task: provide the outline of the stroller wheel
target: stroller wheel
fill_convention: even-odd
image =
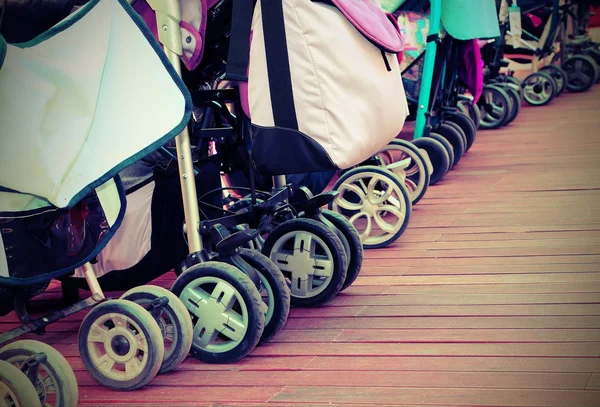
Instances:
[[[505,84],[511,87],[517,91],[520,97],[520,100],[523,100],[524,96],[523,94],[522,83],[521,81],[513,76],[509,75],[505,75],[503,76],[504,82]]]
[[[389,170],[376,166],[363,166],[352,169],[339,178],[332,189],[339,191],[339,194],[332,204],[332,209],[340,214],[342,209],[353,211],[349,221],[358,230],[364,249],[385,247],[396,240],[402,235],[409,223],[412,207],[409,192],[400,178]]]
[[[399,162],[407,158],[411,160],[409,166],[400,170],[405,176],[404,183],[408,190],[411,198],[412,205],[414,205],[424,196],[430,181],[431,172],[427,165],[427,162],[424,156],[424,151],[419,150],[414,144],[405,140],[398,139],[394,139],[376,155],[383,163],[384,167],[395,173],[394,168],[390,166],[394,163]]]
[[[190,313],[194,325],[192,351],[193,356],[206,363],[232,363],[245,357],[256,347],[264,330],[265,320],[264,304],[256,287],[249,277],[237,268],[229,264],[213,261],[193,265],[177,278],[171,291],[180,298]]]
[[[347,260],[343,245],[335,232],[322,223],[311,219],[296,218],[286,221],[277,226],[268,236],[263,247],[263,253],[273,261],[291,284],[291,301],[292,305],[301,307],[322,305],[335,297],[339,292],[346,278],[347,272]]]
[[[432,168],[429,185],[433,185],[440,181],[446,174],[449,170],[450,166],[450,158],[445,146],[436,139],[428,137],[424,137],[411,141],[415,146],[421,150],[425,151],[427,156],[426,160],[429,160]]]
[[[441,136],[449,142],[452,146],[452,150],[454,154],[454,160],[452,163],[451,167],[453,167],[459,163],[465,151],[466,147],[466,136],[459,127],[451,123],[442,123],[433,131],[437,134]]]
[[[449,161],[449,167],[447,171],[448,172],[449,172],[453,165],[454,161],[454,149],[451,143],[445,138],[438,134],[431,132],[427,137],[435,140],[442,144],[442,145],[445,149],[448,155]]]
[[[111,389],[118,390],[133,390],[142,387],[150,382],[160,370],[164,357],[164,344],[160,327],[151,314],[141,306],[133,302],[118,299],[106,301],[93,308],[83,320],[79,332],[79,349],[83,363],[94,379],[99,383]]]
[[[476,130],[480,129],[481,119],[481,113],[480,109],[478,105],[467,101],[462,100],[458,102],[457,107],[459,111],[470,118],[475,125]]]
[[[567,88],[570,92],[577,93],[586,91],[590,89],[596,81],[598,76],[598,66],[592,57],[584,55],[576,55],[568,58],[564,63],[562,67],[567,73],[568,77]]]
[[[548,73],[542,72],[536,72],[528,76],[523,80],[522,85],[524,93],[524,98],[531,106],[542,106],[548,104],[553,99],[556,94],[556,82]]]
[[[3,406],[24,407],[37,407],[41,405],[37,390],[25,374],[17,367],[5,361],[0,360],[0,402]]]
[[[505,125],[510,124],[517,116],[520,111],[521,105],[521,99],[518,92],[513,88],[513,85],[504,83],[501,87],[507,94],[510,98],[512,103],[511,106],[512,108],[508,114],[505,121]]]
[[[453,124],[459,127],[462,131],[465,136],[465,152],[471,148],[474,143],[476,136],[476,127],[475,125],[468,115],[466,115],[460,112],[455,112],[447,114],[444,119],[444,123],[449,124]]]
[[[556,65],[546,65],[540,69],[540,72],[544,72],[547,73],[554,79],[557,86],[556,96],[559,96],[565,89],[568,82],[568,75],[565,70],[560,67]]]
[[[494,129],[503,125],[506,120],[507,116],[512,108],[510,98],[503,89],[492,85],[484,86],[482,95],[478,102],[482,115],[481,128],[486,129]]]
[[[0,359],[14,365],[20,369],[27,360],[39,354],[45,354],[46,360],[38,366],[37,382],[33,383],[37,391],[38,398],[42,406],[69,407],[78,405],[78,387],[75,375],[71,367],[63,355],[51,346],[36,340],[19,340],[3,347],[0,351]]]
[[[349,287],[356,279],[361,271],[364,251],[359,233],[356,229],[342,214],[324,208],[321,212],[327,221],[329,221],[333,226],[337,235],[340,239],[343,245],[347,260],[348,267],[345,280],[340,291],[342,291]]]
[[[120,299],[135,302],[151,312],[151,303],[166,296],[168,302],[160,311],[158,314],[153,314],[161,330],[162,335],[165,347],[164,358],[159,373],[163,373],[174,370],[185,359],[191,350],[193,326],[188,311],[178,297],[168,290],[162,287],[149,285],[136,287],[123,294]]]
[[[600,66],[600,49],[599,49],[595,47],[591,47],[586,51],[586,55],[590,56],[595,61],[598,66]],[[596,83],[600,83],[600,69],[598,69],[597,74],[598,72]]]
[[[239,253],[242,259],[245,261],[258,272],[261,282],[261,288],[260,293],[262,300],[267,306],[267,311],[265,315],[265,327],[260,342],[266,342],[276,336],[286,323],[289,314],[290,306],[290,292],[288,284],[284,276],[277,266],[267,257],[258,251],[244,248],[240,248]]]

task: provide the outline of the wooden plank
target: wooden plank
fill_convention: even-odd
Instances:
[[[563,342],[600,342],[600,329],[547,329],[543,330],[535,329],[465,329],[461,330],[455,329],[403,329],[387,330],[347,329],[340,332],[336,330],[331,331],[331,336],[337,333],[333,342],[376,343],[380,342],[395,343],[515,343],[531,342],[535,343],[550,342],[556,343]],[[288,331],[283,332],[275,341],[283,342],[301,338],[299,334],[292,335],[291,332],[302,332],[308,337],[322,331],[318,330],[302,331]]]
[[[375,317],[345,318],[337,318],[331,317],[325,318],[303,317],[305,318],[296,317],[288,319],[286,329],[351,329],[359,327],[363,329],[392,329],[421,328],[425,329],[436,328],[459,329],[492,329],[507,328],[558,329],[563,328],[582,329],[591,328],[595,329],[600,328],[600,318],[595,316],[589,316],[551,317],[547,316],[525,317],[503,317],[459,317],[455,318],[441,317]]]
[[[539,273],[543,274],[554,273],[565,273],[596,272],[600,272],[600,264],[548,264],[550,265],[542,264],[516,265],[509,264],[505,265],[491,265],[477,266],[471,265],[455,266],[401,266],[389,267],[374,265],[370,264],[378,264],[373,261],[368,261],[362,268],[360,272],[361,276],[374,275],[454,275],[477,274],[528,274]]]
[[[390,286],[385,293],[390,295],[399,294],[459,294],[463,295],[492,294],[539,294],[600,293],[600,282],[581,282],[579,283],[512,283],[498,284],[432,285],[400,285]],[[353,292],[359,292],[364,288],[369,288],[372,286],[352,286]]]
[[[260,373],[244,371],[213,371],[209,374],[199,371],[174,372],[168,375],[160,375],[154,378],[151,385],[160,387],[176,386],[187,391],[191,387],[195,388],[200,383],[204,386],[229,386],[234,382],[240,389],[252,387],[283,387],[292,383],[296,386],[337,387],[359,387],[367,383],[377,383],[377,387],[393,387],[399,390],[412,387],[451,388],[461,387],[476,388],[548,389],[560,389],[583,390],[590,379],[591,373],[551,373],[501,372],[414,372],[397,371],[392,374],[381,374],[375,371],[363,371],[359,376],[353,372],[341,370],[321,371],[312,370],[310,371],[264,371]],[[79,386],[93,386],[95,381],[89,376],[84,374],[79,381]]]
[[[339,296],[328,305],[332,306],[362,306],[417,305],[500,305],[545,304],[600,304],[600,295],[596,293],[558,294],[489,294],[457,293],[459,294],[445,295],[434,294],[426,296],[419,294],[385,295],[375,296],[365,296],[349,295]]]
[[[342,404],[399,405],[424,405],[445,403],[445,405],[460,406],[531,406],[564,407],[568,406],[589,407],[597,407],[600,401],[600,392],[589,391],[549,390],[479,389],[462,388],[458,389],[405,388],[400,391],[396,388],[376,387],[315,387],[287,386],[269,401],[293,403],[302,402],[317,403],[335,401]]]
[[[600,373],[594,373],[591,377],[585,388],[585,390],[600,390]]]
[[[488,344],[478,343],[469,344],[461,343],[454,344],[438,343],[433,344],[427,343],[406,343],[402,344],[392,343],[379,343],[376,347],[371,344],[351,343],[322,343],[317,346],[313,344],[289,343],[266,344],[253,350],[255,355],[284,356],[297,355],[334,356],[424,356],[520,356],[535,357],[545,356],[554,357],[592,357],[596,358],[600,356],[600,342],[576,342],[572,343],[519,343],[515,344],[509,343]]]
[[[371,276],[365,277],[359,276],[353,284],[358,285],[420,285],[431,284],[435,285],[446,284],[485,284],[508,283],[563,283],[586,282],[600,282],[600,273],[556,273],[554,274],[522,274],[517,277],[510,275],[486,275],[464,276]]]
[[[302,369],[331,370],[345,369],[356,372],[369,371],[378,371],[382,372],[395,371],[443,371],[492,372],[558,372],[591,373],[600,371],[600,358],[556,358],[546,357],[540,358],[530,357],[526,358],[516,357],[429,357],[415,356],[411,357],[393,356],[380,357],[326,356],[318,356]]]

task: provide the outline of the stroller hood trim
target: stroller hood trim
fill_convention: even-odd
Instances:
[[[71,207],[91,193],[98,187],[117,175],[121,170],[142,158],[176,136],[185,128],[191,117],[192,105],[191,97],[187,88],[178,74],[169,61],[160,44],[155,39],[143,20],[133,9],[126,0],[116,0],[110,1],[91,0],[89,3],[47,31],[28,42],[8,45],[8,53],[10,57],[10,48],[26,50],[52,38],[61,33],[81,20],[87,15],[99,4],[103,7],[113,7],[107,12],[111,13],[111,24],[122,24],[121,30],[131,31],[134,26],[129,26],[118,7],[112,6],[118,3],[133,22],[151,48],[139,52],[146,52],[146,58],[153,58],[152,51],[156,54],[160,63],[154,64],[154,72],[164,72],[162,88],[170,92],[168,99],[172,101],[177,100],[177,105],[163,116],[169,115],[168,119],[162,119],[171,130],[162,136],[155,134],[150,136],[144,135],[150,144],[145,144],[139,141],[121,154],[124,159],[120,159],[115,166],[113,161],[103,160],[107,169],[101,168],[93,174],[86,176],[80,173],[73,175],[73,184],[68,191],[61,193],[57,190],[65,184],[55,185],[54,191],[49,194],[41,194],[34,190],[22,190],[12,182],[12,177],[4,178],[5,182],[1,183],[4,190],[20,192],[42,198],[52,205],[60,208]],[[113,31],[111,27],[108,41],[109,45],[118,45],[117,40],[111,39]],[[99,156],[93,148],[89,148],[88,157]],[[87,142],[91,130],[89,130],[82,146],[89,147]],[[6,133],[0,139],[4,144],[9,138]],[[131,41],[143,43],[140,36]],[[93,112],[95,120],[98,108],[96,104]],[[156,99],[157,104],[163,105],[167,102]],[[118,133],[123,135],[132,134],[124,132]],[[3,46],[0,40],[0,54]],[[146,145],[142,150],[138,147],[142,145]],[[0,202],[0,212],[2,212],[2,202]],[[114,23],[119,17],[121,22]],[[99,86],[98,95],[102,94]],[[73,161],[81,158],[80,154]],[[142,96],[138,96],[137,100],[141,100]],[[125,110],[130,115],[131,110]],[[103,69],[106,70],[106,61]],[[181,115],[181,120],[176,119]],[[169,78],[170,82],[165,79]]]

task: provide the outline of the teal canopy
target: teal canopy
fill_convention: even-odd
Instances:
[[[445,29],[451,36],[459,40],[480,39],[487,39],[499,37],[500,35],[498,16],[495,0],[442,0],[442,22]]]

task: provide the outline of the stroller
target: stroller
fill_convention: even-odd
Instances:
[[[399,9],[394,11],[402,25],[408,25],[407,33],[416,26],[422,34],[415,38],[415,47],[405,52],[403,77],[409,94],[409,100],[412,114],[416,119],[413,142],[419,149],[425,150],[432,166],[431,185],[439,182],[451,168],[459,162],[463,155],[473,144],[478,120],[468,113],[477,109],[472,101],[477,101],[481,92],[482,80],[479,51],[472,41],[476,38],[489,38],[497,35],[495,14],[490,13],[490,5],[488,1],[481,2],[481,7],[466,6],[458,2],[428,2],[411,0],[402,2]],[[467,9],[472,10],[473,15],[461,15],[454,11]],[[472,98],[458,94],[466,87],[471,91]],[[444,22],[445,31],[440,30],[440,21]],[[471,24],[475,20],[482,24]]]
[[[268,307],[262,300],[258,289],[264,286],[257,270],[241,258],[237,248],[254,238],[251,230],[230,235],[216,224],[212,229],[212,251],[205,250],[197,228],[185,228],[189,251],[182,272],[171,291],[153,286],[135,287],[117,300],[106,300],[94,271],[94,264],[122,223],[126,209],[125,193],[119,175],[123,170],[174,138],[186,225],[199,225],[194,170],[187,126],[193,112],[189,93],[178,75],[182,51],[180,35],[161,35],[162,50],[145,24],[125,0],[89,1],[63,21],[26,43],[2,47],[4,64],[0,73],[0,94],[7,109],[2,109],[2,163],[4,167],[0,177],[2,205],[2,252],[0,281],[5,304],[12,304],[24,325],[0,336],[0,342],[5,343],[25,333],[43,330],[46,325],[93,305],[83,322],[79,334],[79,348],[84,364],[95,380],[112,389],[129,390],[145,386],[157,373],[174,369],[188,355],[191,346],[194,356],[209,362],[231,362],[246,356],[262,338]],[[51,278],[62,278],[75,270],[84,276],[91,291],[91,297],[38,319],[31,319],[25,307],[29,299],[44,290]],[[159,19],[170,15],[163,31],[180,32],[179,2],[155,2]],[[252,253],[252,264],[274,273],[281,273],[268,259],[258,253]],[[50,83],[55,93],[42,92],[38,104],[29,107],[30,100],[18,95],[31,95],[40,91],[40,83]],[[42,122],[48,143],[40,146],[35,142]],[[61,97],[47,109],[47,102],[53,93]],[[82,80],[78,66],[88,67]],[[43,70],[27,70],[32,66],[45,66]],[[135,105],[136,109],[124,109],[124,104]],[[11,134],[20,134],[21,139],[9,138]],[[73,103],[72,97],[80,97],[80,103]],[[67,84],[72,93],[61,91]],[[59,153],[61,160],[48,159]],[[28,175],[14,176],[15,171]],[[287,300],[283,291],[281,301]]]

